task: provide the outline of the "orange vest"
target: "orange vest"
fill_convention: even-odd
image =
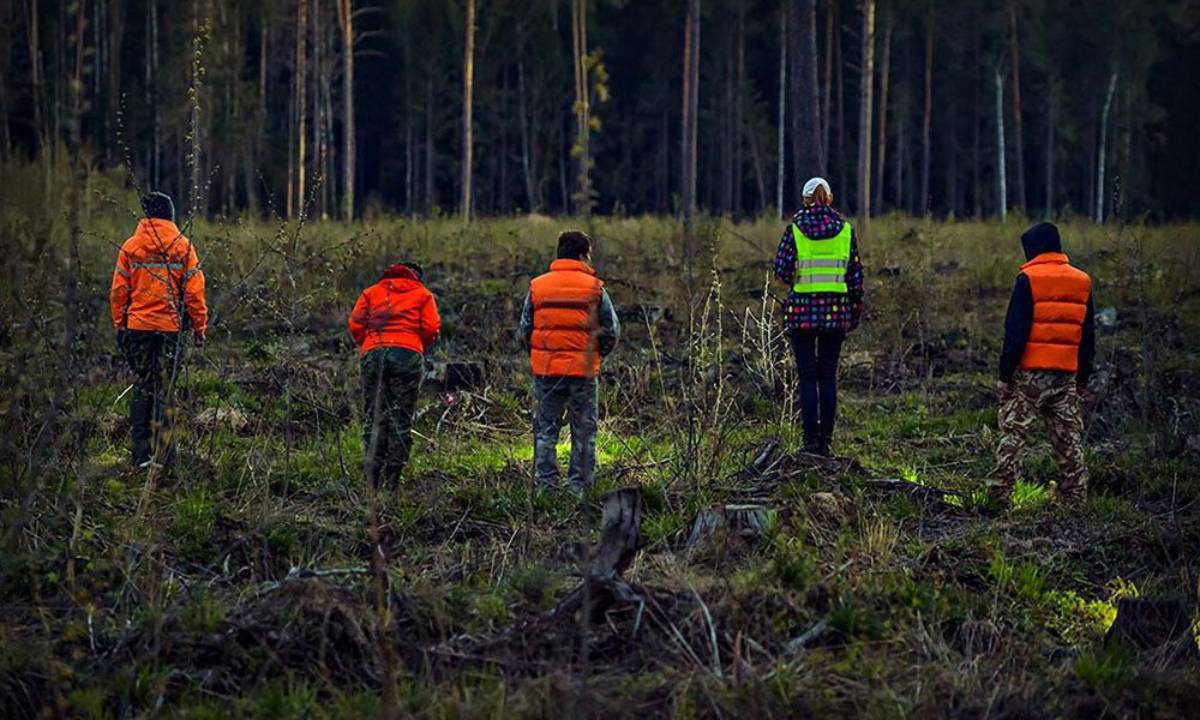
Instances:
[[[598,339],[599,323],[598,317],[603,286],[592,268],[582,261],[559,259],[552,263],[549,272],[532,280],[530,293],[534,312],[531,342],[531,362],[533,374],[537,376],[564,377],[598,377],[601,361]]]
[[[1075,372],[1078,368],[1078,355],[1091,287],[1091,280],[1088,274],[1070,265],[1066,254],[1052,252],[1039,255],[1022,266],[1021,270],[1029,280],[1033,301],[1033,323],[1021,363],[1021,368]]]
[[[366,289],[360,296],[348,320],[349,329],[362,354],[378,347],[399,347],[423,354],[440,333],[440,318],[433,295],[409,268],[399,265],[390,268],[379,282]]]

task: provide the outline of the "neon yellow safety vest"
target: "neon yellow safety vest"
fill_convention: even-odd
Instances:
[[[822,292],[847,293],[846,274],[850,259],[852,231],[849,222],[844,222],[840,232],[832,238],[814,240],[807,238],[796,224],[791,225],[796,248],[796,265],[794,275],[793,292],[805,294]]]

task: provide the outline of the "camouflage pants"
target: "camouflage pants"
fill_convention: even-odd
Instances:
[[[367,352],[361,359],[362,384],[364,413],[363,424],[364,468],[368,479],[376,486],[397,484],[411,452],[411,427],[423,377],[423,355],[410,350],[396,347],[378,347]]]
[[[1080,500],[1086,496],[1088,475],[1083,452],[1083,424],[1079,398],[1073,373],[1037,370],[1018,370],[1000,404],[999,415],[1000,436],[992,495],[998,499],[1006,500],[1010,497],[1021,470],[1026,449],[1031,441],[1035,420],[1040,417],[1045,421],[1054,455],[1061,476],[1058,489],[1059,500]]]

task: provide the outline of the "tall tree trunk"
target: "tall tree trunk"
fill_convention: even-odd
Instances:
[[[1058,95],[1057,78],[1052,76],[1048,85],[1047,111],[1045,149],[1044,214],[1047,220],[1053,218],[1054,213],[1055,116],[1057,111]]]
[[[758,202],[755,209],[759,214],[768,207],[768,189],[763,163],[758,144],[758,134],[749,128],[747,134],[751,157],[751,162],[754,173]]]
[[[106,93],[109,103],[115,103],[120,108],[121,89],[124,72],[124,67],[122,63],[127,9],[126,3],[120,2],[115,2],[108,6],[107,26],[108,34],[107,88]],[[115,143],[104,142],[105,146],[119,150]],[[128,133],[128,128],[117,128],[123,133]]]
[[[297,175],[296,196],[296,210],[303,217],[306,213],[306,161],[307,87],[307,41],[308,0],[299,0],[296,25],[296,56],[295,77],[297,125],[296,171]]]
[[[433,74],[432,65],[427,68],[424,127],[425,135],[425,166],[424,209],[427,214],[431,212],[435,206],[435,174],[436,151],[433,134],[434,116],[434,105]]]
[[[509,116],[510,110],[510,89],[509,70],[506,66],[502,72],[502,91],[500,96],[501,108],[501,120],[498,130],[501,134],[500,143],[500,152],[498,157],[499,169],[499,196],[495,205],[494,211],[504,214],[509,214],[510,208],[509,200],[508,171],[510,152],[509,141],[511,121]]]
[[[722,106],[728,110],[717,115],[721,126],[721,160],[719,169],[720,188],[719,210],[731,214],[733,202],[733,162],[735,129],[732,114],[728,111],[733,109],[735,105],[734,87],[736,75],[736,22],[728,28],[725,38],[722,91]]]
[[[1017,4],[1015,0],[1010,0],[1009,7],[1010,45],[1012,80],[1012,103],[1014,143],[1016,205],[1020,210],[1025,211],[1026,203],[1025,162],[1024,164],[1022,110],[1020,73],[1021,57],[1018,30]]]
[[[81,143],[81,129],[84,85],[83,81],[86,38],[85,30],[86,26],[87,5],[85,0],[80,0],[76,9],[75,50],[71,83],[72,99],[72,108],[70,117],[69,138],[72,150],[77,150]]]
[[[321,85],[322,66],[323,62],[322,51],[323,38],[320,29],[320,0],[310,0],[312,49],[313,58],[312,71],[312,94],[313,100],[311,142],[314,158],[314,183],[319,183],[321,200],[320,206],[320,217],[326,217],[327,208],[324,203],[325,191],[329,178],[323,176],[325,153],[322,142],[324,125],[323,109],[324,103]],[[316,184],[313,192],[317,190]]]
[[[862,56],[860,90],[860,105],[858,151],[857,203],[860,224],[865,228],[868,224],[871,213],[871,126],[873,111],[874,48],[875,40],[875,0],[864,0],[863,5],[862,34]]]
[[[524,24],[518,24],[517,52],[518,56],[517,68],[518,74],[518,109],[520,129],[522,171],[524,180],[527,211],[531,213],[536,211],[538,207],[535,197],[535,185],[533,177],[533,164],[531,156],[528,102],[526,85],[524,56],[525,46]]]
[[[838,177],[837,192],[849,197],[849,185],[848,174],[850,170],[846,149],[845,94],[845,85],[842,34],[840,23],[836,28],[834,39],[835,49],[836,96],[837,154],[837,163]]]
[[[972,138],[972,189],[973,217],[977,219],[981,217],[983,212],[983,188],[980,168],[982,160],[982,126],[983,112],[980,92],[983,86],[984,80],[981,68],[977,62],[975,66],[975,77],[972,86],[972,111],[973,115]],[[981,32],[973,32],[973,57],[978,58],[981,54]]]
[[[590,166],[590,77],[590,72],[587,63],[587,21],[588,5],[587,0],[572,0],[571,8],[572,24],[572,60],[574,79],[574,111],[576,127],[576,134],[572,151],[577,161],[577,184],[575,196],[575,206],[577,211],[586,218],[590,216],[592,201],[589,172]]]
[[[1107,161],[1107,139],[1109,115],[1118,79],[1118,72],[1114,69],[1111,73],[1100,119],[1099,149],[1097,153],[1096,168],[1095,207],[1094,219],[1097,224],[1103,224],[1105,219],[1105,177]]]
[[[473,86],[476,4],[476,0],[467,0],[466,10],[463,97],[463,159],[461,187],[462,191],[460,204],[463,221],[470,223],[472,214],[473,134]]]
[[[788,2],[785,0],[781,6],[780,21],[780,44],[777,131],[777,153],[776,206],[781,218],[787,218],[787,213],[784,204],[785,159],[785,139],[787,96],[786,90],[787,70],[787,54],[788,36],[787,32]]]
[[[34,127],[39,153],[44,152],[46,143],[46,129],[43,122],[43,100],[39,20],[39,5],[38,0],[30,0],[29,7],[28,32],[28,45],[30,60],[30,76],[34,117]]]
[[[949,104],[949,112],[947,120],[949,124],[948,145],[946,156],[947,177],[945,198],[948,211],[953,218],[958,218],[960,214],[959,157],[959,140],[958,136],[961,101],[958,93],[952,93]]]
[[[669,155],[670,143],[670,119],[668,109],[664,106],[659,114],[658,149],[656,167],[656,208],[659,213],[666,214],[670,209],[670,187],[671,159]]]
[[[822,95],[821,140],[822,175],[827,173],[831,165],[830,152],[830,136],[833,64],[834,60],[834,44],[835,22],[837,3],[828,3],[826,14],[824,72]]]
[[[207,29],[207,0],[195,0],[193,4],[193,41],[191,75],[191,116],[189,132],[190,140],[189,156],[191,177],[189,217],[193,219],[204,212],[207,205],[203,196],[201,180],[203,125],[201,119],[203,91],[203,61],[202,57]]]
[[[924,75],[924,99],[922,137],[922,168],[921,191],[919,200],[921,213],[927,215],[930,205],[931,139],[933,79],[933,66],[935,31],[935,3],[931,0],[927,16]]]
[[[886,173],[886,131],[888,115],[888,105],[892,38],[893,32],[893,11],[889,9],[884,14],[884,23],[883,42],[880,63],[880,80],[878,112],[877,147],[877,163],[879,170],[877,174],[872,205],[880,213],[883,209],[883,195]]]
[[[694,214],[696,210],[698,103],[700,24],[700,0],[688,0],[685,22],[683,95],[681,153],[681,192],[684,235],[684,252],[689,286],[693,275],[694,249]]]
[[[998,66],[994,71],[995,101],[995,115],[997,134],[996,154],[997,174],[997,200],[998,204],[997,213],[999,218],[1002,223],[1006,221],[1007,207],[1007,193],[1006,160],[1003,96],[1003,80]]]
[[[734,117],[733,200],[732,212],[736,216],[740,215],[743,203],[744,187],[744,170],[745,166],[744,155],[746,131],[744,117],[745,81],[746,76],[745,63],[745,0],[738,0],[736,24],[736,71]]]
[[[792,88],[793,112],[791,117],[794,196],[801,198],[804,183],[810,177],[820,174],[822,166],[820,154],[820,107],[819,86],[817,80],[817,51],[816,0],[796,0],[793,4],[795,15],[794,31],[790,36],[797,39],[797,51],[792,58]]]
[[[893,169],[894,203],[897,209],[906,208],[904,194],[905,189],[904,162],[908,152],[907,141],[907,113],[900,110],[897,114],[896,147],[893,153],[894,158]],[[881,157],[880,170],[881,175],[886,171]]]

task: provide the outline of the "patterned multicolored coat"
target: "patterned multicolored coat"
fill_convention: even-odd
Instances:
[[[791,331],[832,332],[847,332],[856,328],[860,321],[863,304],[863,267],[859,253],[856,233],[852,230],[850,257],[846,273],[847,293],[816,293],[804,294],[790,291],[785,308],[785,326]],[[797,211],[792,224],[785,229],[778,248],[774,270],[775,276],[784,283],[792,285],[796,262],[796,244],[791,231],[794,224],[807,237],[814,240],[836,237],[842,229],[845,221],[839,212],[830,206],[818,205]]]

